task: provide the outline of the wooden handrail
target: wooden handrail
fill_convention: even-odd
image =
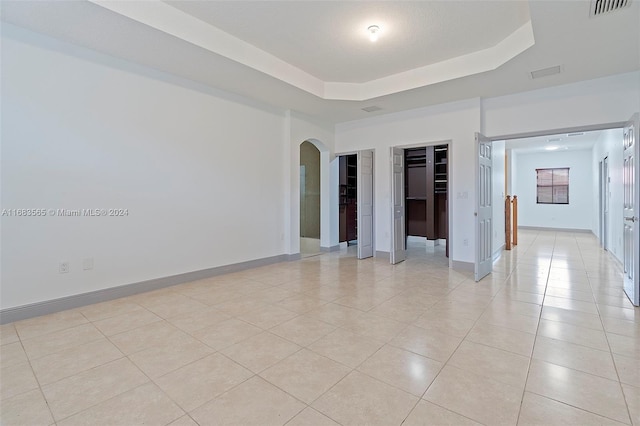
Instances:
[[[517,233],[518,221],[518,205],[517,196],[514,195],[512,200],[510,195],[507,195],[505,199],[505,250],[511,250],[513,246],[517,245],[518,241]]]
[[[505,201],[505,250],[511,250],[511,196],[507,194]]]
[[[512,232],[512,236],[513,244],[514,246],[518,244],[518,200],[516,194],[515,196],[514,194],[512,203],[513,209],[512,207],[513,212],[512,227],[513,231]]]

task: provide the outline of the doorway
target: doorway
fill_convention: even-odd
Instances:
[[[361,259],[372,257],[374,253],[373,222],[373,204],[374,200],[373,181],[374,150],[363,150],[356,153],[340,155],[338,159],[338,165],[339,171],[338,176],[339,194],[338,223],[338,237],[339,243],[347,248],[351,246],[357,246],[357,257]]]
[[[300,250],[301,256],[309,256],[316,255],[321,253],[320,245],[321,217],[321,187],[320,183],[321,169],[320,152],[317,147],[308,141],[304,141],[300,146]]]
[[[416,148],[405,149],[405,192],[406,208],[405,229],[407,253],[409,257],[418,248],[424,248],[425,252],[434,253],[443,249],[448,258],[447,242],[448,238],[448,203],[447,194],[448,172],[448,145],[436,145]]]
[[[498,136],[489,139],[477,133],[477,145],[481,153],[483,145],[496,141],[507,140],[507,147],[513,153],[510,143],[527,140],[534,145],[536,150],[554,154],[550,157],[557,163],[561,152],[571,150],[572,141],[599,131],[601,135],[587,152],[584,171],[580,174],[578,165],[566,167],[581,155],[565,155],[560,163],[533,167],[530,160],[527,166],[519,157],[512,161],[512,169],[517,168],[520,172],[528,167],[533,172],[524,174],[525,180],[511,183],[511,187],[518,197],[520,214],[518,218],[519,227],[567,229],[576,232],[584,231],[598,235],[609,256],[617,258],[624,276],[624,282],[621,289],[636,307],[640,302],[640,284],[637,272],[640,268],[640,256],[637,249],[640,245],[640,233],[637,226],[640,199],[636,183],[640,180],[640,170],[635,166],[640,150],[637,142],[640,124],[640,114],[635,114],[629,121],[516,135]],[[482,232],[481,209],[483,173],[482,159],[480,154],[477,166],[476,182],[482,187],[477,190],[476,232],[476,271],[483,265],[483,259],[478,257],[482,246],[488,239]],[[555,179],[556,174],[554,170],[558,170],[558,183]],[[528,196],[523,196],[523,190],[529,191]],[[477,281],[483,274],[476,274]],[[576,197],[582,191],[583,197]],[[596,166],[600,169],[594,173]]]
[[[446,142],[439,144],[392,148],[392,185],[393,221],[391,241],[392,245],[390,260],[393,265],[410,258],[423,260],[429,258],[433,261],[437,258],[448,265],[449,253],[449,186],[449,169],[450,165],[449,146]]]
[[[357,154],[345,155],[339,157],[339,243],[344,244],[348,247],[353,245],[357,245]]]

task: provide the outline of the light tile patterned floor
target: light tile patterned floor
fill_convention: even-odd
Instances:
[[[620,268],[589,234],[521,231],[519,246],[496,261],[493,274],[476,284],[470,274],[451,271],[440,247],[428,255],[412,246],[407,262],[391,267],[385,259],[356,260],[352,251],[327,254],[208,279],[2,326],[1,331],[1,425],[199,425],[220,424],[294,425],[545,424],[640,424],[640,309],[632,307],[622,291]]]

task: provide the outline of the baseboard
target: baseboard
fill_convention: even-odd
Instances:
[[[427,237],[415,236],[410,235],[406,237],[408,243],[409,242],[419,242],[424,243],[427,241]]]
[[[377,251],[374,253],[374,257],[379,258],[385,258],[385,256],[388,260],[390,257],[390,252],[382,251]]]
[[[541,231],[564,232],[590,233],[594,232],[590,229],[585,229],[563,228],[540,227],[530,226],[518,226],[518,229],[527,230]]]
[[[506,244],[502,244],[493,254],[492,259],[493,262],[497,261],[501,256],[502,252],[506,246]]]
[[[332,252],[339,251],[341,247],[339,243],[338,245],[336,245],[328,247],[322,247],[321,245],[320,250],[323,252]]]
[[[426,247],[433,247],[441,245],[446,245],[447,240],[445,239],[436,239],[430,240],[425,237],[417,236],[407,236],[407,242],[410,243],[421,243],[426,245]]]
[[[469,272],[474,272],[475,270],[475,264],[472,262],[457,261],[453,260],[451,264],[452,269],[460,271]]]
[[[133,283],[56,299],[0,310],[0,324],[4,324],[43,315],[50,314],[61,311],[112,300],[137,294],[198,280],[282,262],[300,259],[300,253],[289,255],[285,254],[196,271]]]

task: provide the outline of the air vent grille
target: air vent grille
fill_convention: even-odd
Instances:
[[[562,70],[560,65],[556,66],[555,66],[547,68],[534,71],[530,72],[532,80],[533,79],[559,74]]]
[[[371,113],[370,112],[380,111],[383,108],[373,105],[375,106],[371,106],[363,108],[362,109],[363,111]]]
[[[592,0],[590,10],[590,16],[594,17],[598,16],[618,10],[628,6],[631,4],[631,0]]]

